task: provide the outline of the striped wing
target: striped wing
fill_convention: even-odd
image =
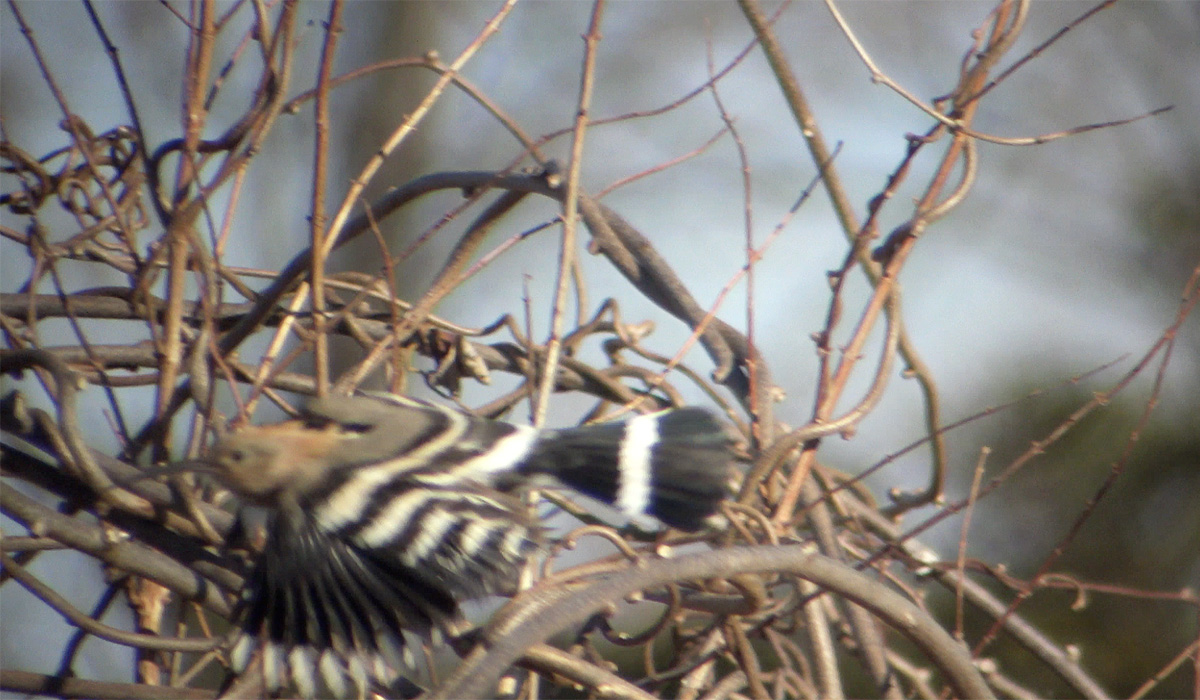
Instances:
[[[529,520],[519,500],[507,492],[546,476],[635,516],[651,515],[672,526],[693,530],[709,521],[728,491],[730,440],[718,421],[702,409],[685,409],[637,417],[626,423],[543,431],[473,417],[399,397],[331,397],[310,402],[303,417],[317,429],[335,424],[343,433],[327,456],[331,468],[319,488],[299,495],[297,512],[276,512],[264,554],[249,583],[235,665],[243,666],[255,641],[264,647],[264,667],[270,691],[292,682],[304,696],[315,697],[322,683],[334,696],[345,696],[348,678],[361,697],[370,683],[392,684],[406,655],[402,631],[454,633],[460,627],[458,601],[501,591],[512,585],[521,566],[539,549],[540,528]]]
[[[235,648],[235,670],[244,669],[251,649],[261,644],[268,690],[274,691],[292,682],[305,698],[317,696],[322,684],[334,697],[346,697],[349,678],[358,696],[365,696],[370,681],[386,687],[394,682],[402,668],[414,665],[401,633],[406,630],[421,634],[462,631],[458,600],[499,591],[512,584],[521,566],[539,549],[538,531],[509,496],[483,489],[434,489],[410,482],[408,490],[391,484],[390,499],[375,501],[364,518],[331,530],[309,515],[276,514],[264,552],[247,585],[242,618],[243,636]]]
[[[338,462],[349,465],[371,464],[333,492],[325,514],[329,520],[351,521],[362,516],[371,493],[402,476],[433,486],[452,486],[473,481],[506,490],[524,486],[531,477],[543,476],[613,506],[630,516],[653,516],[668,525],[693,531],[711,523],[720,502],[730,494],[732,440],[720,421],[703,408],[684,408],[639,416],[622,423],[604,423],[560,430],[542,430],[472,417],[453,410],[390,395],[385,397],[341,397],[316,400],[305,407],[311,417],[363,429],[359,438],[345,442]]]

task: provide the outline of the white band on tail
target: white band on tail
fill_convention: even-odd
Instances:
[[[659,438],[658,428],[659,414],[650,414],[637,417],[629,421],[626,426],[620,448],[618,464],[619,474],[619,486],[616,505],[627,514],[638,515],[647,513],[650,507],[651,481],[651,458],[652,448]]]

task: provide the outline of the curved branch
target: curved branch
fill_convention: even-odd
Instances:
[[[71,464],[102,498],[116,506],[151,517],[154,511],[148,503],[134,495],[116,488],[112,481],[96,463],[91,451],[81,434],[76,409],[76,394],[79,389],[80,376],[72,370],[57,356],[39,349],[6,350],[1,356],[0,372],[17,372],[38,367],[48,370],[54,381],[53,396],[58,407],[58,428],[68,449]]]
[[[528,649],[520,663],[523,667],[545,674],[552,673],[593,689],[600,697],[628,700],[653,700],[654,696],[641,689],[617,675],[597,665],[571,655],[556,648],[541,643]]]
[[[736,574],[789,573],[809,580],[864,607],[907,637],[944,673],[955,692],[964,697],[985,698],[994,697],[964,646],[952,638],[933,618],[895,591],[859,572],[822,555],[806,551],[802,544],[729,549],[649,562],[571,594],[558,590],[536,590],[517,599],[515,612],[500,615],[486,630],[486,641],[473,650],[439,689],[427,696],[426,700],[490,697],[499,676],[529,648],[567,626],[578,623],[633,592],[681,580],[725,577]]]
[[[6,515],[21,523],[37,534],[47,536],[120,569],[148,577],[175,591],[185,598],[193,600],[225,617],[230,615],[231,607],[221,595],[217,586],[186,566],[142,544],[129,541],[114,542],[99,530],[44,506],[12,488],[0,490],[0,507]]]
[[[118,683],[66,677],[58,677],[25,671],[2,669],[0,673],[0,690],[12,691],[29,695],[74,698],[92,698],[98,700],[209,700],[217,697],[216,692],[210,690],[129,683]]]
[[[595,250],[604,254],[635,287],[652,301],[693,328],[697,328],[707,314],[645,237],[610,209],[580,194],[580,213],[595,241]],[[498,174],[492,171],[461,171],[430,174],[413,180],[381,197],[368,211],[349,219],[336,236],[333,248],[344,245],[402,206],[426,194],[447,189],[470,191],[493,188],[515,193],[538,194],[561,202],[565,194],[558,181],[547,172],[534,175]],[[756,379],[764,388],[770,386],[770,377],[764,360],[756,357],[745,337],[733,327],[718,319],[713,319],[699,339],[717,366],[714,376],[744,401],[750,394],[745,366],[749,360],[757,363]],[[273,282],[260,293],[254,305],[217,343],[219,353],[228,355],[256,330],[275,310],[281,299],[310,272],[313,252],[311,248],[300,253],[283,268]],[[176,389],[168,408],[158,421],[168,420],[191,395],[190,382],[185,382]],[[158,430],[159,423],[151,423],[137,437],[133,444],[139,448]],[[767,405],[759,407],[759,416],[770,416],[769,391],[756,392]]]
[[[39,580],[6,554],[0,552],[0,562],[10,576],[72,624],[98,637],[117,644],[152,650],[197,652],[208,651],[219,644],[220,640],[209,638],[173,638],[122,630],[103,624],[77,609],[51,587]]]

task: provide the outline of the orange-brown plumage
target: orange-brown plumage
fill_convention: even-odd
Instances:
[[[358,435],[344,432],[334,425],[316,429],[302,421],[294,420],[275,424],[244,427],[226,436],[215,445],[207,459],[216,467],[219,478],[233,491],[258,505],[281,505],[281,499],[305,492],[324,478],[330,467],[329,457],[342,440],[356,439]]]

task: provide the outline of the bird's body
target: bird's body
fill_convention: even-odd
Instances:
[[[234,667],[244,666],[253,648],[262,646],[264,675],[271,691],[292,682],[305,697],[316,695],[319,678],[333,695],[345,695],[351,683],[361,697],[371,681],[386,685],[394,679],[406,652],[401,631],[460,633],[458,601],[510,589],[520,568],[539,550],[542,531],[513,491],[548,480],[608,503],[630,516],[650,515],[671,526],[694,531],[711,521],[728,488],[732,442],[720,422],[703,409],[683,409],[637,417],[625,423],[607,423],[560,430],[541,430],[468,416],[453,410],[393,396],[316,398],[303,409],[300,420],[245,428],[218,442],[208,458],[221,480],[244,499],[272,510],[265,547],[246,587],[242,615],[243,636],[234,647]]]

